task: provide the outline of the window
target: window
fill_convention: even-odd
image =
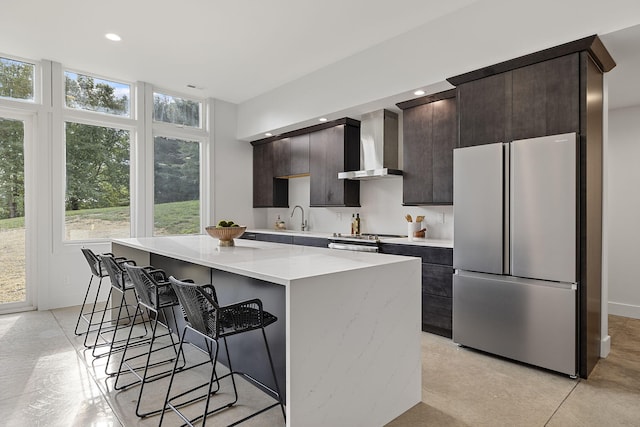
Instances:
[[[101,238],[130,237],[130,131],[110,127],[96,126],[71,122],[65,122],[66,165],[65,218],[65,240],[81,240]]]
[[[34,96],[35,90],[34,86],[35,76],[35,65],[30,63],[0,57],[0,97],[23,100],[34,101]]]
[[[22,121],[4,118],[0,116],[0,240],[1,244],[0,257],[0,264],[3,268],[0,272],[0,305],[7,303],[25,301],[26,297],[25,279],[26,241],[25,214],[24,156],[24,142],[25,126]]]
[[[197,128],[202,128],[201,115],[203,103],[155,92],[153,94],[153,117],[154,121],[168,123]]]
[[[200,232],[200,146],[199,142],[156,136],[154,140],[154,235],[196,234]]]
[[[126,117],[130,116],[131,87],[127,84],[120,83],[68,71],[65,71],[65,104],[68,108],[84,110]]]

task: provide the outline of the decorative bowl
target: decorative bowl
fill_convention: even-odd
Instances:
[[[247,227],[246,226],[230,227],[223,227],[209,226],[205,228],[207,232],[211,237],[219,239],[218,246],[234,246],[234,238],[240,237],[245,231]]]

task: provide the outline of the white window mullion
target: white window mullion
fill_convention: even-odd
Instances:
[[[134,86],[132,92],[132,100],[136,101],[131,105],[132,111],[132,115],[136,124],[131,140],[130,200],[131,206],[131,237],[142,237],[147,236],[147,221],[148,213],[146,197],[147,189],[147,157],[146,128],[144,118],[145,88],[146,84],[138,82]]]
[[[60,252],[63,246],[64,236],[64,229],[65,207],[64,201],[66,184],[65,181],[66,157],[64,142],[64,125],[62,113],[62,104],[58,101],[64,98],[64,90],[63,86],[57,83],[61,81],[63,72],[61,63],[52,62],[51,67],[51,84],[50,88],[51,104],[49,117],[51,118],[50,129],[51,165],[51,189],[49,193],[52,195],[51,206],[51,227],[53,239],[53,248],[56,253]]]
[[[207,225],[215,224],[214,211],[214,171],[215,159],[213,123],[214,113],[214,103],[212,99],[208,99],[204,104],[203,118],[206,120],[203,124],[209,135],[202,147],[201,174],[201,231],[203,234]]]
[[[145,131],[140,140],[143,141],[144,163],[144,181],[143,185],[144,191],[144,197],[140,197],[140,201],[143,202],[145,207],[143,220],[144,230],[143,236],[152,236],[154,227],[154,211],[153,207],[154,201],[154,150],[153,121],[152,117],[153,111],[153,86],[147,83],[141,83],[142,90],[139,94],[139,99],[140,113],[139,120]]]

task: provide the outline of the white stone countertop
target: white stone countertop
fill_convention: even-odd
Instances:
[[[412,241],[405,237],[406,238],[395,238],[382,240],[382,243],[404,244],[407,245],[424,246],[450,248],[453,248],[453,240],[441,239],[419,238],[414,238]],[[245,231],[250,233],[250,232],[281,235],[298,236],[308,237],[327,238],[333,237],[333,233],[310,231],[288,230],[260,229],[249,229]]]
[[[308,278],[390,264],[407,262],[416,258],[384,254],[334,250],[330,249],[241,239],[235,239],[235,247],[218,247],[218,240],[206,235],[190,235],[188,236],[177,236],[113,239],[113,243],[221,270],[283,285],[288,285],[296,279]]]

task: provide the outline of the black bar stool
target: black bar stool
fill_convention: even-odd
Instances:
[[[277,402],[235,422],[231,426],[239,424],[276,406],[280,406],[284,417],[286,418],[283,400],[277,380],[272,358],[264,328],[277,321],[276,317],[264,310],[260,299],[252,299],[224,306],[218,304],[215,289],[212,285],[197,285],[180,281],[170,276],[170,281],[188,320],[181,337],[179,352],[181,352],[188,331],[205,340],[212,369],[209,381],[173,396],[171,394],[174,378],[178,372],[185,372],[193,367],[187,367],[179,371],[176,360],[169,384],[159,425],[162,425],[166,409],[172,409],[187,425],[192,426],[194,422],[202,419],[202,426],[205,426],[207,416],[232,406],[239,400],[234,376],[238,375],[267,390],[276,398]],[[247,374],[233,370],[226,337],[259,329],[261,330],[276,390],[271,389],[256,379]],[[233,385],[234,399],[209,411],[210,397],[219,390],[220,385],[219,380],[230,376]],[[190,420],[177,409],[189,403],[206,399],[203,414]],[[230,372],[220,377],[215,373],[220,339],[223,340]],[[175,405],[175,400],[207,386],[207,393]]]
[[[99,315],[106,309],[98,309],[97,304],[100,291],[102,284],[103,278],[109,276],[97,255],[91,249],[85,248],[80,248],[90,268],[91,274],[82,305],[80,310],[78,316],[74,332],[76,336],[84,335],[83,345],[87,348],[91,348],[94,346],[88,343],[88,338],[91,332],[96,332],[102,323],[94,321],[94,316]],[[81,321],[87,323],[86,330],[80,332],[80,325]],[[87,302],[90,298],[94,301],[88,305]],[[114,256],[110,253],[104,253],[105,256]],[[97,279],[97,286],[94,287],[94,279]],[[93,288],[95,295],[90,296]],[[125,260],[120,257],[116,260]]]
[[[164,271],[157,269],[144,268],[124,263],[124,267],[130,278],[136,291],[138,302],[119,366],[114,384],[114,389],[121,390],[133,385],[140,384],[136,412],[137,416],[144,417],[161,412],[162,408],[144,412],[140,411],[144,385],[168,376],[172,373],[172,369],[151,373],[149,369],[165,364],[174,362],[179,356],[176,348],[178,343],[174,339],[172,332],[179,330],[174,316],[175,330],[169,327],[165,310],[170,310],[179,305],[178,299]],[[126,352],[130,349],[131,339],[138,314],[143,318],[146,311],[151,324],[151,337],[143,340],[148,346],[145,351],[129,357]],[[169,349],[172,350],[168,358],[161,355],[159,361],[150,362],[153,354]],[[137,379],[126,384],[118,384],[123,374],[131,374]],[[169,337],[171,344],[164,344],[155,342],[164,337]],[[165,328],[168,332],[157,334],[158,326]],[[133,363],[146,357],[144,365]],[[159,319],[161,313],[164,319],[163,323]],[[179,369],[184,365],[184,355],[183,362]],[[154,344],[158,345],[154,350]]]
[[[117,337],[118,331],[122,330],[121,324],[128,324],[134,320],[130,309],[135,307],[127,303],[126,298],[127,293],[135,293],[135,289],[126,271],[123,266],[124,263],[135,265],[135,261],[131,260],[121,260],[111,256],[98,255],[98,257],[109,276],[111,283],[111,288],[109,294],[109,298],[113,301],[114,291],[120,295],[118,305],[104,310],[100,327],[96,336],[96,340],[92,353],[94,357],[101,357],[106,355],[105,374],[110,376],[115,375],[117,371],[109,371],[109,363],[113,354],[124,350],[127,339]],[[107,311],[117,310],[116,318],[111,320],[113,324],[112,329],[103,329],[105,323],[104,319]],[[100,345],[108,345],[109,349],[107,353],[98,355],[95,351]],[[146,322],[142,322],[144,329],[144,333],[135,337],[140,338],[146,337],[148,333]],[[98,345],[98,340],[104,341]],[[125,317],[123,312],[126,312]]]

